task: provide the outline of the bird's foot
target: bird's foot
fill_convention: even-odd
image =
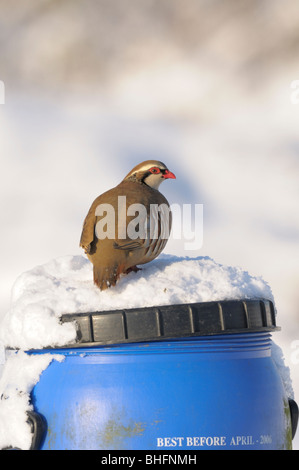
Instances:
[[[143,269],[139,268],[135,265],[136,266],[133,266],[129,268],[123,273],[128,274],[131,272],[135,272],[136,273],[141,270]]]

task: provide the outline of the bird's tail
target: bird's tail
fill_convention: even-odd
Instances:
[[[117,281],[122,270],[116,265],[117,266],[102,267],[104,266],[93,266],[93,270],[94,284],[98,286],[101,290],[105,290],[110,287],[115,285]]]

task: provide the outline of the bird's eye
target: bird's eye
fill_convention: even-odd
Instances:
[[[160,173],[160,169],[158,167],[154,167],[149,170],[149,171],[154,174],[156,174]]]

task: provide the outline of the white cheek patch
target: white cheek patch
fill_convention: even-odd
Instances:
[[[152,174],[145,178],[144,182],[149,186],[155,189],[158,189],[160,185],[163,181],[164,180],[160,175],[154,174]]]

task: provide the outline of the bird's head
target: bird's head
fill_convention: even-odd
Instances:
[[[161,183],[166,179],[176,179],[175,175],[169,171],[165,164],[159,161],[153,160],[148,160],[134,167],[123,180],[131,180],[143,183],[152,188],[158,189]]]

